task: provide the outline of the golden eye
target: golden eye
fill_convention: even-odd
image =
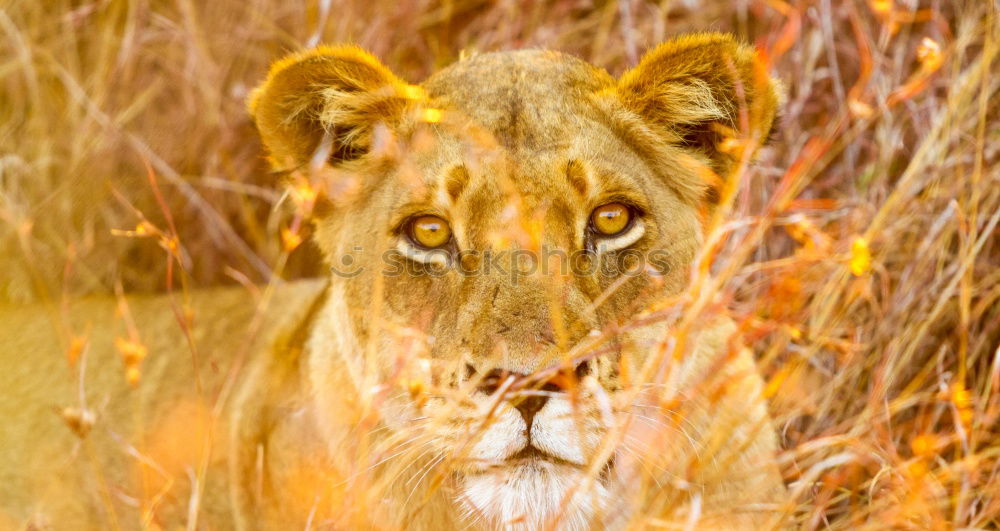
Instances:
[[[451,238],[451,232],[447,221],[437,216],[429,215],[424,215],[415,218],[410,224],[409,229],[409,234],[413,242],[424,248],[431,249],[439,248],[447,244]]]
[[[621,203],[609,203],[596,208],[591,215],[591,224],[595,232],[603,236],[614,236],[620,234],[629,226],[632,216],[631,208]]]

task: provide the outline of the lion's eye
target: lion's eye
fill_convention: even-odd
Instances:
[[[417,245],[426,249],[434,249],[442,247],[450,241],[451,237],[451,231],[447,221],[437,216],[429,215],[423,215],[413,219],[409,225],[409,237]]]
[[[591,215],[591,226],[596,233],[605,236],[615,236],[621,233],[629,227],[632,217],[631,209],[627,206],[621,203],[609,203],[596,208]]]

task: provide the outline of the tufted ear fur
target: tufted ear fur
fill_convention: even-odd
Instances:
[[[621,103],[669,140],[691,147],[705,156],[712,169],[723,178],[729,175],[737,153],[720,145],[727,131],[748,134],[763,142],[770,132],[779,104],[779,94],[775,82],[757,64],[754,50],[733,40],[733,36],[716,33],[707,33],[681,37],[664,43],[645,55],[637,67],[624,74],[620,79],[616,90]],[[741,120],[741,113],[745,109],[747,120]]]
[[[319,154],[335,165],[360,157],[370,149],[375,126],[380,123],[391,125],[400,120],[406,105],[405,95],[408,86],[371,55],[355,46],[342,45],[338,46],[323,46],[289,56],[273,65],[264,83],[253,91],[248,100],[248,107],[276,169],[290,169],[306,164]]]

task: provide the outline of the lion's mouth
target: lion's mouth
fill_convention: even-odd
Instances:
[[[503,466],[518,466],[537,467],[541,465],[552,465],[576,469],[581,471],[587,468],[578,464],[547,453],[529,444],[519,451],[504,461]],[[615,465],[615,458],[613,454],[603,465],[597,477],[602,483],[606,484],[609,480]]]
[[[576,464],[556,456],[548,454],[529,444],[506,460],[507,464],[517,464],[534,463],[540,461],[545,461],[566,466],[579,467]]]

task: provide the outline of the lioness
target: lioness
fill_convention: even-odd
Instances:
[[[5,308],[0,315],[2,445],[0,449],[0,522],[53,528],[178,527],[215,529],[388,528],[621,528],[648,524],[751,528],[778,524],[775,510],[784,488],[773,459],[776,445],[752,357],[733,340],[735,327],[724,320],[683,324],[691,333],[668,336],[672,324],[652,307],[685,290],[718,184],[751,154],[732,145],[736,135],[751,147],[769,132],[779,100],[773,81],[755,65],[753,51],[722,34],[699,34],[663,43],[619,79],[574,57],[544,50],[479,54],[450,65],[418,86],[406,84],[370,55],[352,46],[321,47],[280,60],[250,99],[249,107],[275,169],[299,183],[314,206],[315,240],[333,268],[328,282],[289,283],[264,290],[226,289],[165,298],[78,301],[69,308]]]

